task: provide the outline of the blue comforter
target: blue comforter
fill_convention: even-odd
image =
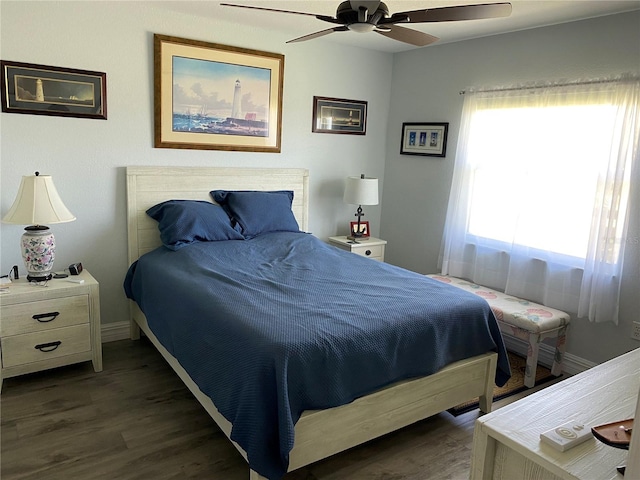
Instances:
[[[289,457],[294,441],[294,426],[304,410],[339,406],[396,381],[431,374],[452,362],[490,351],[499,352],[496,384],[503,385],[511,374],[498,325],[488,304],[479,297],[413,272],[337,249],[306,233],[276,232],[245,240],[196,243],[174,252],[161,247],[145,255],[130,267],[125,282],[126,295],[138,303],[155,335],[233,426],[231,436],[247,453],[251,469],[270,479],[281,478],[287,470]]]

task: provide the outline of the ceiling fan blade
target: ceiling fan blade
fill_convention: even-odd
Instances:
[[[347,31],[349,30],[347,26],[339,26],[320,31],[300,37],[288,41],[285,43],[293,43],[305,41],[317,38],[336,32]]]
[[[317,19],[331,23],[341,24],[342,22],[333,17],[324,15],[305,12],[293,11],[287,10],[253,6],[237,4],[225,3],[220,3],[220,5],[225,6],[248,9],[290,14],[310,16],[317,18]]]
[[[422,32],[398,26],[398,25],[389,24],[384,26],[385,30],[374,30],[379,34],[389,38],[420,47],[431,44],[439,40],[439,38]],[[385,31],[388,27],[389,31]]]
[[[258,10],[268,11],[281,13],[285,13],[303,15],[311,16],[316,17],[317,15],[312,13],[293,11],[279,9],[275,9],[263,7],[260,7],[245,5],[226,3],[219,3],[223,6],[228,6],[232,7],[249,9]]]
[[[379,24],[384,24],[400,22],[415,23],[456,21],[494,18],[510,16],[512,9],[511,3],[505,2],[501,3],[466,5],[417,10],[402,12],[398,12],[386,19],[381,20]]]

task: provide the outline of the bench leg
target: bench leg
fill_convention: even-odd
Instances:
[[[565,326],[559,330],[558,335],[556,342],[556,346],[555,350],[554,359],[551,371],[552,375],[557,376],[562,375],[562,369],[563,359],[565,351],[566,345],[566,332],[567,328]]]
[[[540,339],[540,335],[535,333],[530,333],[528,343],[529,343],[525,370],[525,379],[524,383],[526,387],[531,388],[535,385],[535,381],[538,358]]]

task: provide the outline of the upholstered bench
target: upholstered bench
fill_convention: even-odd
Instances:
[[[545,338],[556,338],[554,359],[551,373],[556,376],[562,374],[562,363],[565,350],[566,334],[567,328],[570,322],[570,317],[567,313],[519,298],[455,277],[430,274],[429,277],[473,293],[485,299],[493,311],[502,332],[508,335],[512,335],[528,342],[528,349],[525,374],[525,385],[530,388],[534,386],[538,359],[539,345]]]

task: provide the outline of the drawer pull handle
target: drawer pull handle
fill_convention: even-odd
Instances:
[[[31,317],[35,320],[41,323],[45,323],[53,321],[60,313],[58,312],[49,312],[51,313],[46,313],[34,315]]]
[[[36,345],[34,348],[39,350],[43,352],[50,352],[55,350],[60,346],[62,342],[60,341],[55,341],[53,342]]]
[[[366,250],[365,253],[366,256],[370,256],[372,253],[372,251],[370,250]]]

